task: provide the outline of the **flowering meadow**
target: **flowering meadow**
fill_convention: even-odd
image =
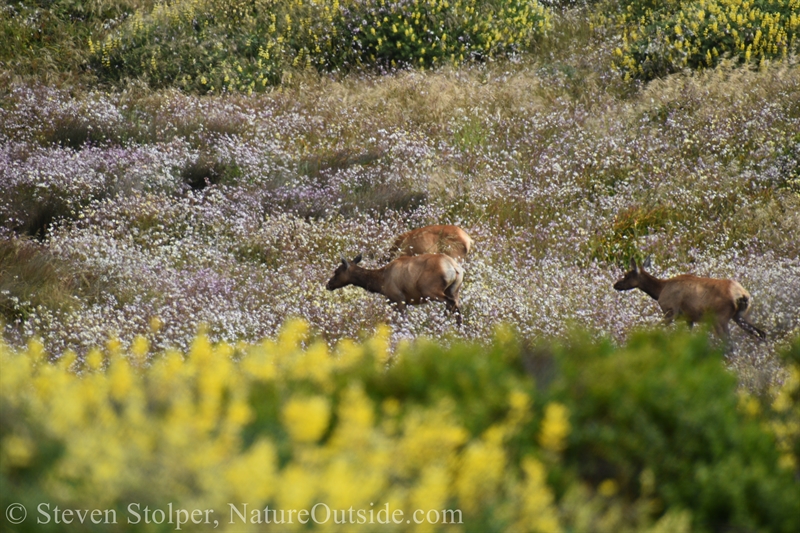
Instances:
[[[264,508],[375,511],[387,504],[411,521],[380,525],[388,530],[509,531],[797,531],[800,413],[800,78],[795,2],[668,2],[662,11],[647,2],[324,1],[10,2],[0,14],[0,505],[25,504],[28,520],[13,526],[0,514],[0,530],[60,531],[54,511],[36,511],[40,501],[70,509],[115,511],[117,524],[87,525],[85,530],[175,530],[177,516],[196,532],[214,528],[205,519],[192,523],[192,510],[214,510],[221,530],[263,530]],[[362,267],[382,267],[395,236],[428,224],[459,224],[476,243],[465,263],[461,327],[437,301],[398,312],[381,297],[352,286],[330,292],[324,286],[342,260],[363,254]],[[679,322],[664,327],[658,304],[641,291],[617,292],[612,287],[629,261],[649,257],[659,278],[686,273],[737,280],[752,294],[751,322],[768,333],[761,343],[733,324],[728,344]],[[144,521],[145,506],[170,515],[173,524]],[[425,524],[410,518],[417,509],[437,511]],[[140,504],[141,521],[130,525],[129,503]]]
[[[632,329],[661,322],[658,305],[642,293],[616,293],[611,286],[629,257],[653,256],[654,274],[664,277],[685,272],[738,279],[753,295],[752,321],[769,333],[768,343],[757,343],[735,328],[730,360],[750,386],[767,386],[780,376],[774,350],[798,332],[800,291],[798,170],[800,161],[798,68],[792,63],[765,71],[717,71],[654,82],[634,98],[618,98],[606,92],[600,79],[576,99],[567,73],[512,63],[506,66],[348,78],[341,81],[318,78],[265,95],[198,98],[173,92],[84,93],[78,97],[58,88],[14,84],[4,95],[0,149],[2,253],[8,265],[0,291],[7,340],[18,347],[35,335],[53,355],[71,349],[81,354],[115,336],[127,347],[135,335],[145,335],[155,350],[188,347],[201,324],[212,341],[251,342],[275,335],[287,318],[302,317],[330,343],[371,334],[380,323],[392,323],[392,342],[419,337],[485,339],[499,322],[510,322],[526,337],[560,336],[577,325],[622,342]],[[432,222],[464,226],[476,242],[462,292],[465,326],[459,329],[437,304],[416,307],[399,316],[383,299],[352,287],[329,294],[323,287],[340,260],[364,253],[366,266],[380,266],[394,236]]]

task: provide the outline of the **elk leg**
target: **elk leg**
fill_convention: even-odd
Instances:
[[[446,297],[446,304],[447,314],[456,314],[456,321],[459,326],[462,325],[462,316],[459,303],[457,299],[450,297]]]
[[[729,343],[730,339],[730,333],[729,328],[726,322],[717,322],[714,326],[715,333],[727,344]]]
[[[458,325],[462,326],[462,315],[460,307],[460,300],[459,295],[460,283],[453,283],[445,289],[444,293],[447,303],[448,310],[451,314],[456,312],[456,320]]]

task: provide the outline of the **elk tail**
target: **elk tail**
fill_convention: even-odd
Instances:
[[[739,316],[743,315],[749,307],[749,296],[740,296],[736,301],[736,314]]]

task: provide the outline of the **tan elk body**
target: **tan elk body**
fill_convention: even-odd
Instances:
[[[420,228],[405,233],[396,238],[390,250],[391,257],[441,253],[456,259],[464,259],[470,251],[473,245],[473,240],[464,230],[457,226],[451,225],[433,225]]]
[[[706,319],[710,320],[715,332],[722,338],[729,338],[728,322],[732,319],[743,329],[752,336],[763,339],[767,335],[748,321],[747,317],[752,299],[747,290],[735,280],[707,278],[686,274],[667,279],[659,279],[643,270],[650,265],[648,260],[640,267],[631,259],[631,269],[613,285],[616,290],[621,291],[638,288],[657,301],[664,314],[664,319],[668,323],[677,317],[685,317],[690,325]]]
[[[352,284],[368,291],[381,294],[397,305],[401,312],[407,304],[419,304],[428,299],[446,302],[448,312],[455,312],[457,323],[461,325],[460,301],[459,294],[463,279],[464,271],[455,260],[445,254],[426,254],[414,256],[403,256],[378,269],[366,269],[357,265],[361,260],[360,253],[351,263],[342,258],[341,263],[325,287],[329,290],[335,290]]]

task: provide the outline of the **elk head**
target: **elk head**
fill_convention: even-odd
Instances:
[[[638,266],[635,259],[631,258],[630,263],[630,270],[612,286],[615,290],[622,291],[631,290],[640,287],[643,272],[645,268],[649,268],[651,264],[650,257],[647,257],[641,267]]]
[[[362,254],[358,254],[350,263],[343,256],[341,259],[341,264],[338,266],[333,275],[326,285],[326,289],[330,291],[344,287],[352,283],[352,268],[362,260]]]

